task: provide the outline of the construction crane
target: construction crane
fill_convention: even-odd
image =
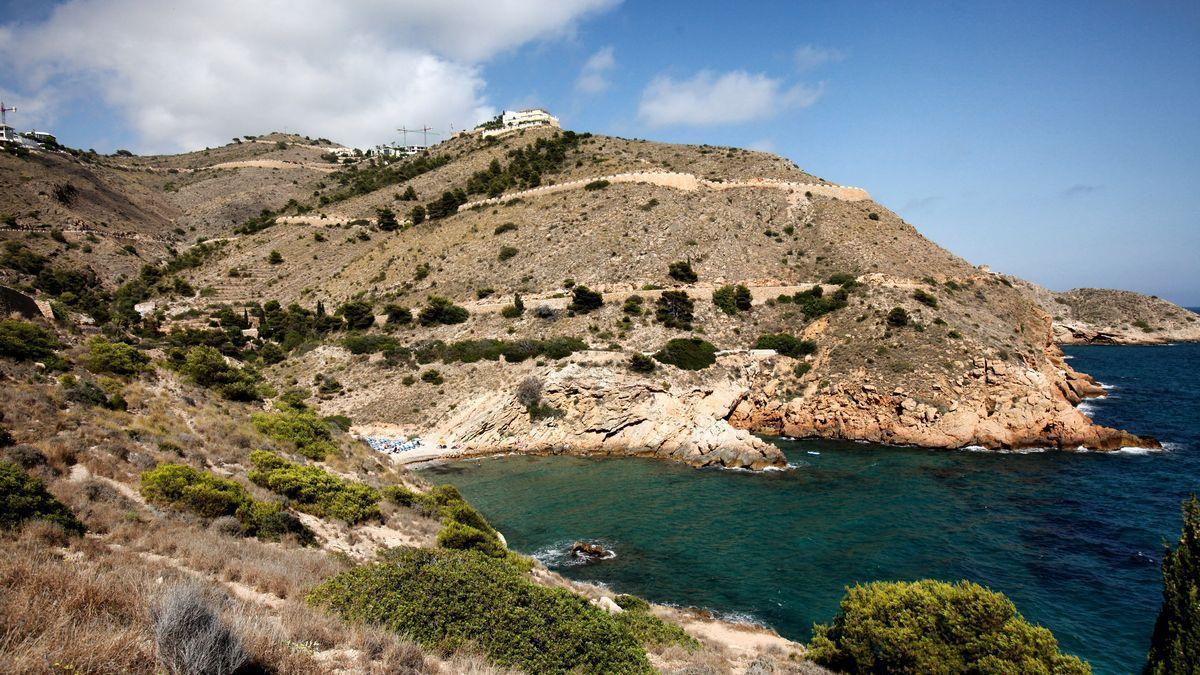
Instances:
[[[17,109],[14,107],[6,107],[2,101],[0,101],[0,125],[7,126],[6,117],[7,112],[15,112]]]
[[[408,148],[407,137],[407,133],[423,133],[423,143],[424,147],[428,147],[428,135],[432,132],[435,136],[439,133],[433,131],[433,128],[426,125],[421,128],[415,129],[408,129],[403,127],[396,129],[403,134],[403,145]]]

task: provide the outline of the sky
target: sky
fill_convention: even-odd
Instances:
[[[430,126],[444,135],[511,108],[546,106],[570,129],[659,141],[739,146],[771,151],[832,182],[863,187],[933,240],[968,260],[1060,290],[1078,287],[1125,288],[1200,307],[1200,2],[1147,0],[1056,2],[768,2],[533,0],[196,0],[0,0],[0,98],[19,109],[9,118],[14,127],[52,130],[65,144],[102,151],[171,152],[224,144],[234,136],[284,130],[363,147],[401,139],[395,128]]]

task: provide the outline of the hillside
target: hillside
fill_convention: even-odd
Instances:
[[[1053,317],[1055,341],[1061,344],[1155,344],[1200,340],[1200,315],[1159,298],[1121,290],[1082,288],[1064,292],[1053,292],[1027,282],[1018,282],[1033,294],[1042,308]]]
[[[406,160],[357,156],[338,164],[329,142],[275,133],[183,155],[140,157],[71,151],[0,155],[1,297],[14,316],[0,321],[0,378],[6,394],[0,430],[5,518],[0,653],[20,671],[57,663],[90,672],[168,670],[195,634],[214,635],[211,654],[279,672],[824,672],[805,660],[805,648],[760,627],[730,624],[696,610],[659,607],[594,586],[575,584],[508,550],[505,539],[451,487],[430,485],[408,469],[417,462],[510,452],[648,456],[700,466],[763,470],[787,465],[770,436],[839,438],[944,448],[1156,448],[1157,441],[1095,425],[1076,405],[1104,390],[1068,365],[1054,341],[1067,319],[1105,328],[1142,321],[1165,334],[1187,328],[1188,318],[1134,296],[1104,315],[1110,300],[1080,291],[1058,295],[969,264],[929,240],[863,190],[820,179],[771,154],[533,129],[489,141],[468,133]],[[197,613],[221,628],[210,633],[178,629],[174,612]],[[36,601],[42,587],[59,589],[63,605]]]
[[[770,154],[704,146],[675,146],[542,128],[488,140],[469,134],[438,145],[423,157],[389,163],[371,159],[337,170],[322,158],[324,148],[296,137],[271,136],[177,157],[106,158],[82,165],[63,159],[22,159],[50,176],[60,162],[59,182],[85,179],[147,204],[122,226],[145,236],[168,234],[185,241],[218,240],[187,260],[170,262],[171,288],[141,289],[136,300],[152,300],[161,329],[223,324],[204,318],[221,305],[253,309],[247,323],[260,337],[234,341],[244,359],[271,342],[280,342],[293,356],[264,372],[276,386],[337,381],[320,402],[321,410],[349,415],[361,428],[398,428],[462,452],[533,451],[616,452],[676,456],[698,464],[765,466],[783,461],[778,453],[745,431],[835,437],[947,447],[1087,446],[1102,449],[1154,443],[1095,426],[1073,406],[1099,388],[1066,365],[1053,342],[1050,318],[1030,294],[1004,277],[980,271],[930,241],[863,191],[834,185]],[[267,300],[309,311],[363,301],[379,316],[377,345],[355,355],[343,347],[343,332],[332,324],[265,334]],[[649,375],[629,370],[630,354],[652,354],[674,339],[691,336],[722,351],[711,368],[694,371],[661,364]],[[47,237],[16,237],[56,265],[92,265],[101,280],[113,284],[132,278],[131,264],[84,253],[64,230],[67,245]],[[573,338],[579,345],[558,359],[461,355],[463,340],[543,340]],[[562,414],[531,422],[514,399],[517,382],[532,375],[543,383],[547,404]],[[400,308],[418,310],[436,295],[468,310],[465,322],[401,321]],[[723,285],[743,285],[751,298],[745,310],[722,311],[712,298]],[[602,294],[599,307],[570,309],[580,286]],[[789,349],[747,351],[772,334],[790,338]],[[93,215],[86,236],[104,240],[108,221]],[[437,388],[413,380],[438,360]],[[137,263],[169,258],[171,250],[138,252]],[[525,313],[501,315],[516,293],[523,298]],[[425,222],[409,223],[415,205],[427,211]],[[689,270],[671,277],[675,262]],[[664,300],[662,289],[684,292]]]

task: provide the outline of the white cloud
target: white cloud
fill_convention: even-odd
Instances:
[[[608,76],[616,64],[613,47],[608,45],[594,53],[585,63],[576,82],[576,87],[579,91],[590,94],[600,93],[608,89],[611,85]]]
[[[365,0],[338,2],[323,0],[211,0],[175,3],[134,0],[67,0],[44,23],[0,29],[0,55],[19,76],[22,91],[44,100],[70,99],[70,105],[85,106],[98,98],[121,113],[140,139],[140,150],[175,150],[221,143],[236,135],[284,128],[362,146],[391,139],[397,126],[429,124],[445,131],[450,123],[460,128],[495,112],[485,98],[481,62],[531,41],[570,36],[579,18],[614,6],[618,0],[495,0],[484,5],[466,0]]]
[[[812,45],[804,45],[796,49],[793,57],[797,68],[802,71],[811,70],[827,63],[843,61],[846,55],[840,50],[819,47]]]
[[[686,80],[676,80],[667,76],[660,76],[651,81],[643,92],[639,107],[639,115],[642,120],[654,126],[678,124],[697,126],[740,123],[769,118],[787,109],[809,107],[820,97],[823,88],[798,84],[786,89],[782,80],[738,70],[720,74],[705,70]]]

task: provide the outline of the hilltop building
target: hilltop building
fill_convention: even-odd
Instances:
[[[521,129],[540,126],[560,127],[559,120],[544,109],[535,108],[517,111],[504,111],[498,118],[482,125],[482,135],[486,137],[500,135]]]
[[[19,137],[14,128],[6,124],[0,124],[0,143],[15,143],[19,142]]]

